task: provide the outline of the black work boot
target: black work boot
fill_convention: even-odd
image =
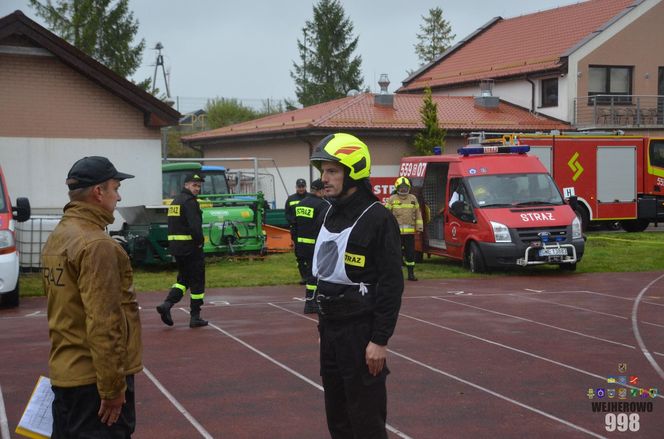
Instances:
[[[192,299],[191,301],[190,324],[189,323],[190,328],[202,327],[208,325],[208,321],[204,320],[200,317],[201,308],[203,304],[203,299]]]
[[[202,327],[208,325],[208,321],[201,318],[200,315],[200,311],[196,312],[192,311],[191,313],[190,320],[190,325],[189,323],[190,328]]]
[[[171,316],[170,309],[172,308],[173,304],[165,300],[164,302],[156,307],[156,308],[160,315],[161,319],[165,324],[172,327],[174,323]]]
[[[408,274],[408,278],[406,278],[410,281],[416,281],[419,280],[415,277],[414,272],[414,267],[412,266],[408,266],[407,268]]]

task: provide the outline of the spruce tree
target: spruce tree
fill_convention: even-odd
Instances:
[[[429,9],[429,15],[426,17],[422,16],[424,23],[420,25],[420,29],[421,33],[417,34],[418,43],[414,47],[420,61],[422,65],[430,63],[439,57],[451,44],[456,35],[451,33],[452,29],[450,23],[443,18],[443,10],[439,7]]]
[[[353,37],[353,24],[345,15],[343,7],[338,0],[320,0],[313,8],[313,20],[307,20],[303,29],[303,38],[297,41],[301,64],[293,63],[294,68],[291,72],[291,76],[295,81],[297,99],[303,106],[307,106],[336,99],[345,96],[349,90],[358,90],[362,88],[363,79],[361,75],[361,56],[352,54],[357,47],[359,37]]]
[[[42,2],[38,0],[29,0],[30,4],[35,10],[38,16],[42,17],[52,31],[85,53],[106,66],[122,77],[130,77],[140,65],[145,44],[144,39],[135,45],[131,45],[140,25],[128,8],[128,0],[59,0]]]
[[[423,100],[423,104],[420,110],[421,117],[424,127],[422,131],[416,134],[413,145],[417,155],[432,155],[434,146],[440,146],[442,151],[444,151],[446,131],[444,128],[440,127],[437,114],[437,104],[433,102],[431,89],[427,86]]]

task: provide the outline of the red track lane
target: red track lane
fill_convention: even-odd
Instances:
[[[632,309],[639,292],[664,273],[612,273],[518,276],[408,283],[396,332],[389,345],[388,424],[404,434],[390,433],[390,437],[433,438],[561,438],[632,436],[642,438],[660,438],[664,427],[664,399],[627,398],[626,402],[653,402],[653,412],[640,414],[639,433],[609,433],[604,427],[605,413],[592,413],[587,388],[610,388],[603,377],[618,374],[618,362],[628,363],[628,375],[639,375],[639,387],[658,387],[664,394],[664,381],[640,349],[632,327]],[[302,286],[272,287],[208,290],[203,315],[212,326],[195,329],[188,328],[188,314],[177,307],[173,311],[175,327],[165,327],[154,309],[166,292],[141,294],[145,373],[137,375],[137,439],[216,438],[328,438],[319,375],[316,322],[302,315]],[[49,345],[44,298],[24,299],[18,309],[0,309],[0,380],[10,431],[14,430],[38,375],[46,375]],[[644,293],[638,308],[638,327],[641,340],[657,365],[664,368],[664,279],[658,280]],[[187,309],[187,299],[177,305]]]

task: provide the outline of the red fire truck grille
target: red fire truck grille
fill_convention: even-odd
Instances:
[[[543,241],[551,243],[557,242],[562,243],[570,241],[571,235],[565,226],[558,227],[532,228],[516,229],[520,240],[527,244],[537,241]]]

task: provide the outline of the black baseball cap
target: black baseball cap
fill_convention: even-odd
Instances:
[[[205,180],[204,176],[198,172],[194,172],[187,175],[185,179],[185,183],[190,182],[204,182]]]
[[[66,182],[70,190],[83,188],[99,184],[111,179],[121,180],[134,178],[134,175],[118,172],[108,158],[99,156],[89,156],[81,159],[74,163],[68,174]]]
[[[305,179],[300,178],[296,180],[296,187],[306,187],[307,184]]]
[[[312,190],[320,190],[324,189],[324,185],[321,179],[317,179],[313,181],[312,180],[311,186],[310,186]]]

